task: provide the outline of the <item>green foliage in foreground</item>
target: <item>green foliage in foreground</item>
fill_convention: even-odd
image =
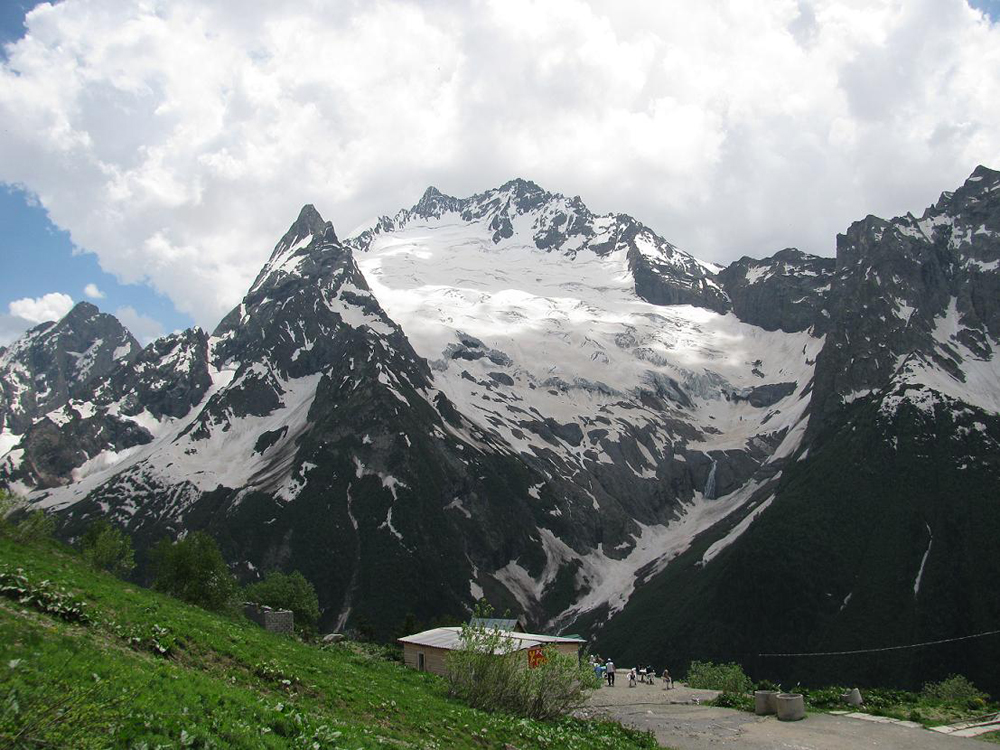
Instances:
[[[927,726],[932,726],[973,719],[991,712],[1000,712],[1000,704],[987,702],[986,696],[963,676],[953,676],[940,682],[927,684],[921,693],[885,688],[861,689],[864,705],[859,709],[872,714],[919,722]],[[819,689],[796,689],[804,694],[807,707],[818,710],[832,710],[845,708],[840,696],[847,691],[846,687],[833,686]]]
[[[40,612],[54,616],[69,622],[84,624],[90,620],[85,608],[87,604],[79,600],[64,590],[59,589],[49,580],[38,581],[29,579],[23,568],[10,569],[5,565],[0,565],[0,595],[14,601],[20,606],[31,607]]]
[[[861,689],[864,705],[858,710],[877,715],[918,722],[928,726],[947,724],[976,718],[1000,711],[1000,703],[989,703],[987,695],[964,676],[953,675],[945,680],[926,684],[920,693],[888,688]],[[736,664],[722,665],[694,662],[691,667],[700,688],[721,689],[715,685],[728,685],[732,688],[744,684],[738,676],[743,673]],[[803,694],[807,709],[819,711],[840,710],[847,708],[842,697],[851,688],[840,686],[813,688],[796,686],[790,691]],[[753,696],[745,689],[736,690],[724,690],[710,705],[752,712],[754,708]],[[781,690],[779,685],[765,680],[756,685],[756,689]],[[694,686],[689,673],[688,684]]]
[[[718,664],[710,662],[693,661],[690,665],[685,682],[691,688],[718,690],[728,693],[739,694],[748,692],[753,684],[740,665],[733,663]]]
[[[385,748],[501,750],[509,743],[520,750],[564,748],[569,750],[655,748],[652,738],[611,723],[566,719],[543,722],[474,710],[448,698],[446,680],[399,666],[347,644],[322,649],[267,632],[242,619],[230,619],[158,593],[135,587],[94,568],[52,543],[27,545],[0,538],[0,564],[22,567],[29,582],[49,580],[88,603],[89,624],[72,624],[7,598],[0,598],[0,747],[133,748]]]
[[[708,702],[709,705],[718,707],[731,708],[748,712],[754,712],[755,708],[754,698],[748,693],[723,692],[714,699]]]
[[[969,680],[961,675],[952,675],[939,682],[925,684],[921,694],[928,699],[945,703],[966,704],[971,709],[983,708],[988,697],[986,693],[982,692]]]
[[[588,664],[582,664],[577,657],[559,653],[555,648],[544,648],[542,663],[532,669],[527,668],[527,653],[516,649],[521,645],[501,631],[465,624],[461,629],[462,648],[449,653],[447,661],[449,692],[473,707],[489,711],[502,711],[537,719],[551,719],[564,715],[581,706],[590,691],[598,687],[600,682]],[[491,613],[478,609],[477,616],[489,617]]]

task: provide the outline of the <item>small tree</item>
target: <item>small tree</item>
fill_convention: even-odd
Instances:
[[[535,719],[551,719],[567,714],[584,702],[589,691],[599,686],[599,681],[589,665],[582,665],[578,658],[560,653],[553,647],[544,648],[538,666],[528,669],[528,658],[519,640],[504,632],[481,625],[465,624],[461,631],[462,647],[447,654],[447,666],[450,695],[461,699],[473,707],[489,711],[504,711]],[[493,609],[482,602],[475,610],[476,618],[490,618]]]
[[[221,610],[226,606],[237,591],[236,581],[228,568],[214,539],[204,532],[195,532],[178,541],[162,540],[153,548],[150,555],[154,577],[154,588],[196,605],[213,610]]]
[[[0,489],[0,529],[6,529],[8,522],[6,517],[19,507],[20,503],[18,497],[6,489]]]
[[[277,571],[271,571],[262,581],[251,584],[246,587],[243,594],[245,600],[274,608],[292,610],[296,627],[311,632],[315,631],[320,615],[317,595],[313,586],[298,570],[286,575]]]
[[[396,638],[402,638],[417,633],[421,628],[416,617],[412,612],[408,612],[395,630],[394,634]]]
[[[14,538],[20,541],[36,541],[49,538],[53,535],[56,525],[55,520],[42,510],[35,510],[25,515],[12,529],[11,533]]]
[[[355,618],[354,629],[355,640],[368,643],[375,641],[377,634],[375,625],[366,613],[362,612]]]
[[[41,510],[24,513],[28,505],[25,499],[5,489],[0,489],[0,533],[4,533],[20,541],[34,541],[51,537],[55,530],[55,520]],[[20,515],[20,520],[12,521]]]
[[[99,519],[89,525],[83,536],[81,546],[82,555],[94,568],[106,570],[120,576],[126,575],[135,568],[134,553],[130,537],[118,528],[113,526],[106,519]]]

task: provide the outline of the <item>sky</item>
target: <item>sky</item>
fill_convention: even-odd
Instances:
[[[593,211],[629,213],[698,258],[723,263],[789,247],[832,256],[837,234],[869,213],[888,217],[921,210],[964,180],[979,163],[1000,169],[1000,0],[770,0],[766,3],[614,0],[300,0],[294,4],[244,0],[0,0],[0,346],[38,322],[59,317],[83,299],[119,316],[141,341],[197,323],[210,331],[243,294],[302,204],[313,203],[341,234],[416,202],[428,185],[463,197],[523,176],[552,191],[581,196]]]

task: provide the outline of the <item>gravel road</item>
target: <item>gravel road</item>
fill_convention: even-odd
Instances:
[[[673,690],[663,690],[661,685],[628,687],[626,673],[620,672],[622,678],[614,688],[602,687],[593,694],[582,714],[608,716],[631,726],[652,731],[661,745],[678,750],[718,750],[726,748],[745,750],[846,750],[856,748],[876,748],[880,750],[979,750],[989,746],[979,741],[950,737],[922,729],[860,720],[841,716],[811,713],[800,722],[779,722],[774,716],[760,717],[744,712],[695,704],[709,700],[717,694],[713,691],[693,690],[680,686]]]

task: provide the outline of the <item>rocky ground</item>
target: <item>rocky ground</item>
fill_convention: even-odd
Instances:
[[[718,691],[695,690],[679,684],[674,690],[664,690],[661,684],[627,687],[627,671],[622,671],[615,688],[602,687],[594,693],[583,713],[588,716],[609,716],[631,727],[652,731],[661,745],[679,750],[705,750],[731,747],[749,750],[840,750],[847,748],[878,748],[882,750],[958,750],[984,746],[976,741],[945,736],[919,728],[857,720],[852,718],[812,712],[801,722],[779,722],[774,716],[762,717],[734,710],[700,705],[716,696]]]

